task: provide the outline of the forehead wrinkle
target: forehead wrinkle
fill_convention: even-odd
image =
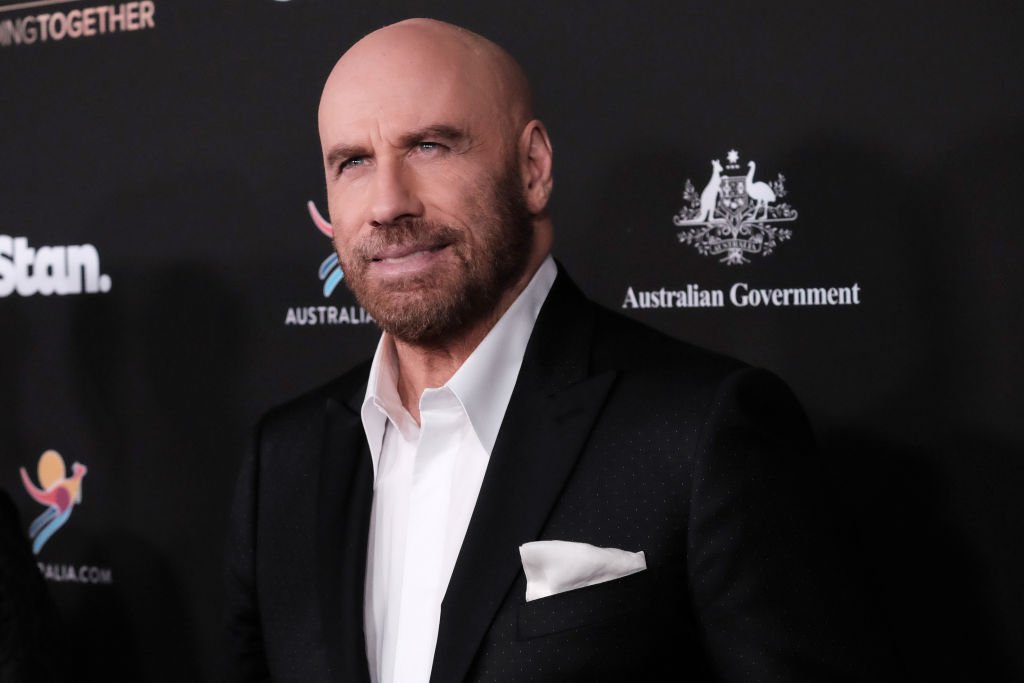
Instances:
[[[318,114],[321,128],[336,127],[365,130],[384,121],[412,129],[433,123],[438,119],[451,119],[465,111],[443,111],[457,101],[460,93],[465,91],[450,72],[428,77],[392,66],[381,68],[347,68],[333,72],[323,93]]]

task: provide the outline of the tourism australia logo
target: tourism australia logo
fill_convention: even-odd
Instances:
[[[721,256],[720,261],[731,266],[749,263],[751,255],[768,256],[782,243],[792,236],[791,230],[783,225],[795,221],[798,215],[796,210],[782,199],[786,197],[785,178],[781,173],[771,182],[756,180],[757,164],[753,159],[741,165],[739,152],[734,149],[727,153],[725,166],[717,159],[711,161],[711,177],[699,195],[690,179],[686,180],[683,197],[686,204],[673,217],[674,226],[686,228],[678,234],[679,241],[694,246],[700,254],[707,256]]]
[[[87,466],[75,461],[72,466],[72,474],[68,474],[65,462],[60,454],[54,450],[48,450],[40,456],[37,466],[38,487],[33,481],[24,467],[19,469],[23,485],[30,496],[38,503],[46,508],[31,524],[29,532],[33,553],[37,555],[46,543],[69,519],[76,505],[82,502],[82,481],[88,470]]]
[[[68,523],[73,513],[83,502],[83,480],[88,472],[88,467],[78,461],[73,462],[69,471],[62,455],[58,451],[50,449],[45,452],[38,458],[35,481],[24,466],[19,469],[24,489],[33,500],[45,508],[30,524],[28,531],[33,553],[38,557],[46,544]],[[49,582],[107,585],[114,583],[112,568],[64,561],[37,561],[37,566],[42,576]]]
[[[331,254],[321,263],[318,273],[319,278],[323,283],[323,295],[326,299],[331,296],[338,284],[342,282],[344,275],[336,252],[332,250]],[[333,237],[333,229],[329,222],[319,212],[314,202],[310,200],[307,204],[307,209],[314,224],[329,239]]]
[[[373,319],[363,307],[355,305],[339,306],[323,303],[322,304],[288,307],[283,324],[290,326],[349,325],[357,325],[373,323]],[[333,250],[321,263],[318,269],[318,277],[322,284],[321,292],[324,299],[331,298],[345,277],[337,255]],[[321,233],[329,238],[333,237],[333,229],[329,221],[321,215],[313,201],[308,201],[306,207],[313,224]]]

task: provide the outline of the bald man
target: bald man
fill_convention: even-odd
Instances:
[[[588,302],[551,257],[552,148],[545,127],[534,116],[528,83],[516,61],[494,43],[463,29],[431,20],[410,20],[378,30],[356,43],[333,68],[322,93],[319,120],[333,238],[349,287],[384,330],[373,359],[327,385],[273,411],[261,422],[253,455],[244,463],[234,509],[228,556],[228,648],[232,680],[421,682],[476,681],[834,681],[886,679],[859,589],[835,544],[829,515],[821,501],[807,425],[795,400],[778,379],[734,361],[672,340]]]

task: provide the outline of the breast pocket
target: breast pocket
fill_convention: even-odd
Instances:
[[[524,640],[611,621],[632,613],[643,613],[651,607],[653,578],[649,569],[624,577],[530,601],[519,606],[518,617],[518,637]]]

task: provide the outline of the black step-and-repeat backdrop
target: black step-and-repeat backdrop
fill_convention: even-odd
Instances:
[[[0,2],[0,485],[11,497],[70,636],[52,655],[72,662],[78,680],[216,681],[223,529],[235,471],[259,413],[347,368],[371,352],[378,332],[347,290],[318,220],[326,211],[315,116],[322,81],[344,47],[372,28],[409,16],[432,16],[468,26],[506,46],[528,69],[555,145],[557,254],[586,291],[606,305],[675,335],[773,369],[791,383],[811,415],[843,508],[857,525],[876,589],[888,610],[914,681],[1020,680],[1024,675],[1024,426],[1022,420],[1024,109],[1024,12],[1019,3],[556,2],[533,0],[513,3],[322,0],[146,0],[135,2],[62,1]]]

